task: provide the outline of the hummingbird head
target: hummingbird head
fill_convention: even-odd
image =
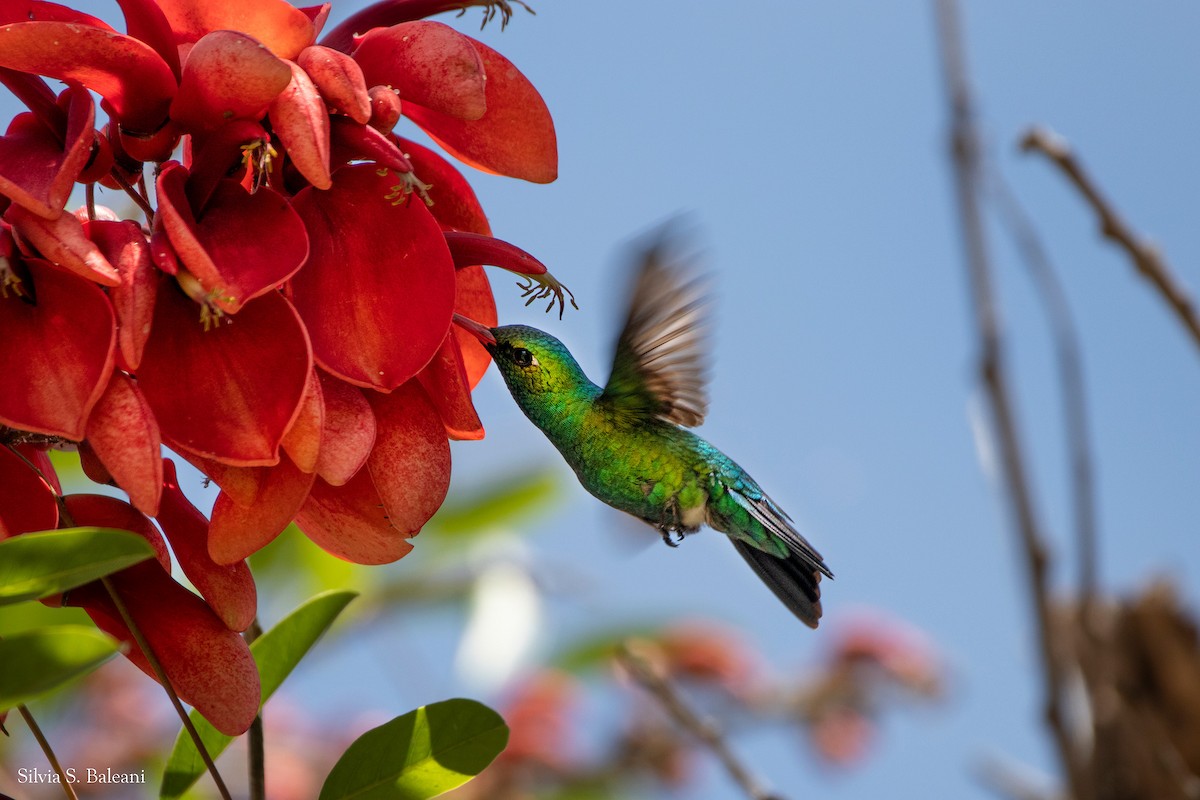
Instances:
[[[527,402],[546,402],[552,396],[572,396],[592,385],[564,344],[552,335],[531,327],[520,325],[511,325],[491,329],[495,343],[484,342],[515,399],[524,407]]]

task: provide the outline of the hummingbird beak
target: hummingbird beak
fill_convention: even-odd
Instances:
[[[474,320],[454,312],[453,318],[453,322],[476,337],[489,352],[493,351],[497,343],[495,337],[490,329]]]

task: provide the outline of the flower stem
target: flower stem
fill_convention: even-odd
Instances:
[[[126,626],[130,631],[171,701],[184,726],[206,766],[223,800],[233,800],[211,757],[172,685],[162,665],[151,649],[142,631],[137,625],[109,576],[104,576],[101,580]]]
[[[153,223],[155,212],[148,200],[115,169],[110,174],[112,177],[143,212],[146,216],[148,225]]]
[[[265,800],[266,796],[265,787],[265,747],[263,717],[263,711],[261,707],[248,732],[248,763],[251,800]],[[248,644],[257,639],[263,633],[257,617],[251,624],[246,633],[245,637]]]
[[[78,800],[77,796],[51,746],[30,712],[25,705],[18,705],[17,708],[57,775],[64,792],[70,800]]]

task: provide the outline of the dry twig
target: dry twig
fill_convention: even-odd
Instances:
[[[1005,367],[1000,317],[992,286],[991,268],[981,205],[983,172],[978,133],[975,124],[973,98],[968,84],[956,0],[937,0],[936,13],[947,103],[951,114],[951,154],[972,304],[979,343],[979,372],[988,396],[996,439],[1001,453],[1006,490],[1025,557],[1026,572],[1039,638],[1042,672],[1045,716],[1067,777],[1071,795],[1077,800],[1090,798],[1080,754],[1068,730],[1065,712],[1066,678],[1061,638],[1056,636],[1048,584],[1049,555],[1033,503]]]
[[[692,734],[716,756],[729,775],[751,800],[785,800],[780,795],[772,794],[761,787],[758,782],[732,751],[715,724],[702,718],[685,700],[671,683],[643,658],[632,651],[625,643],[617,649],[616,658],[633,680],[649,693],[678,725]]]
[[[1021,140],[1021,147],[1024,151],[1041,153],[1057,166],[1078,190],[1097,215],[1102,234],[1125,250],[1138,270],[1156,289],[1186,329],[1196,345],[1200,348],[1200,317],[1189,293],[1179,282],[1157,248],[1141,237],[1129,226],[1105,197],[1084,169],[1064,138],[1043,128],[1030,128]]]

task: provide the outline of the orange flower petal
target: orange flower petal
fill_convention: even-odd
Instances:
[[[45,481],[20,458],[5,447],[0,447],[0,540],[22,533],[55,529],[58,523],[58,508],[55,493]]]
[[[172,550],[184,573],[228,628],[234,631],[245,631],[255,619],[257,602],[255,583],[244,560],[233,563],[218,563],[210,556],[208,544],[209,522],[190,502],[179,487],[173,461],[164,458],[162,462],[164,475],[162,499],[156,518],[171,545]]]
[[[227,491],[219,494],[213,508],[208,536],[208,550],[214,561],[222,565],[240,562],[269,543],[290,524],[305,501],[316,477],[315,473],[302,471],[285,455],[275,467],[233,468],[256,471],[259,490],[251,502],[244,504],[238,503]]]
[[[264,44],[246,33],[233,30],[216,30],[206,34],[192,47],[184,64],[179,89],[171,105],[171,118],[190,132],[211,130],[233,119],[260,119],[266,112],[270,104],[287,86],[291,78],[291,71],[287,63],[274,55]]]
[[[471,39],[484,64],[487,76],[486,89],[486,114],[475,120],[459,119],[431,108],[405,103],[404,114],[418,124],[440,145],[456,158],[483,171],[524,179],[536,183],[549,183],[557,178],[557,142],[552,119],[542,97],[528,80],[506,58],[480,42]]]
[[[221,732],[236,737],[247,730],[257,714],[262,695],[256,664],[242,635],[228,629],[204,601],[177,583],[154,564],[136,566],[112,577],[112,582],[181,699],[194,707]],[[70,592],[68,604],[82,606],[100,628],[128,645],[126,657],[153,679],[154,673],[106,592],[95,583]]]
[[[294,207],[304,221],[311,245],[309,262],[291,281],[292,299],[310,331],[315,359],[325,369],[352,384],[390,391],[416,374],[433,356],[449,328],[454,298],[454,269],[440,228],[421,201],[397,196],[397,179],[388,173],[381,176],[374,165],[354,165],[337,170],[330,191],[304,190],[294,198]]]
[[[439,22],[414,21],[370,30],[359,39],[353,57],[361,68],[367,86],[386,85],[396,90],[404,104],[405,113],[415,104],[455,119],[479,120],[489,108],[487,84],[491,76],[485,74],[485,65],[470,38]]]
[[[0,26],[0,36],[5,45],[0,49],[0,66],[79,83],[103,97],[122,128],[146,133],[157,131],[166,119],[168,108],[176,90],[176,79],[171,69],[153,49],[137,39],[95,26],[57,21],[33,21]]]
[[[411,381],[389,394],[368,393],[367,397],[378,421],[378,435],[366,466],[392,526],[414,536],[442,504],[449,486],[451,464],[449,444],[437,411],[417,381]]]
[[[321,386],[324,404],[324,419],[317,466],[317,472],[324,481],[332,486],[342,486],[349,482],[366,462],[376,440],[377,426],[375,416],[361,390],[321,371],[317,371]]]
[[[484,429],[473,405],[468,382],[457,340],[451,331],[438,352],[428,365],[417,375],[417,379],[436,408],[450,438],[461,440],[476,440],[484,438]]]
[[[315,472],[317,466],[324,423],[324,403],[320,382],[314,369],[310,375],[299,413],[281,442],[284,450],[300,470],[309,473]]]
[[[160,433],[152,411],[134,381],[118,370],[113,375],[106,390],[90,415],[85,433],[89,445],[118,486],[129,495],[131,503],[142,513],[153,515],[158,511],[163,479]]]
[[[430,210],[443,228],[491,236],[491,229],[485,213],[469,183],[453,165],[434,151],[418,143],[396,136],[395,141],[411,162],[415,173],[425,182],[431,184],[429,194],[434,203]]]
[[[118,357],[124,370],[136,371],[150,332],[157,287],[157,281],[146,237],[135,222],[127,220],[121,222],[105,221],[93,221],[85,224],[87,235],[97,246],[102,254],[116,269],[120,277],[120,284],[112,289],[109,295],[116,314],[117,326]]]
[[[157,561],[162,570],[169,574],[171,570],[171,560],[167,545],[162,535],[146,515],[122,500],[108,496],[91,494],[72,494],[64,497],[65,504],[75,524],[100,526],[133,532],[143,537],[153,547]]]
[[[210,32],[224,29],[240,31],[258,40],[280,58],[293,59],[315,39],[316,32],[309,16],[282,0],[158,0],[158,5],[162,8],[179,43],[195,42]]]
[[[252,194],[233,180],[223,180],[218,183],[198,220],[194,218],[185,193],[185,168],[172,162],[158,176],[159,213],[174,250],[187,268],[212,295],[211,302],[224,311],[237,314],[247,301],[271,292],[300,269],[308,253],[308,240],[303,223],[284,196],[265,186]]]
[[[268,113],[274,131],[287,150],[288,157],[308,182],[318,189],[327,189],[331,186],[330,165],[330,121],[325,102],[307,73],[299,65],[286,61],[291,71],[291,81],[271,104]]]
[[[166,444],[234,466],[259,466],[277,464],[280,441],[298,413],[312,365],[312,355],[304,327],[292,306],[279,293],[270,293],[247,304],[231,321],[222,320],[206,331],[200,320],[200,308],[180,291],[172,278],[161,279],[153,326],[138,375],[139,385],[154,412]]]
[[[9,290],[6,297],[0,293],[0,328],[4,333],[4,346],[0,348],[0,423],[20,429],[76,440],[82,439],[88,415],[104,391],[113,368],[116,333],[112,308],[102,290],[95,284],[54,268],[42,260],[26,259],[29,275],[25,289],[37,301],[33,303]],[[75,219],[70,214],[59,219]]]
[[[73,214],[63,214],[52,220],[39,217],[19,205],[12,205],[4,215],[12,224],[15,231],[49,261],[86,279],[105,286],[114,287],[120,284],[120,276],[94,243],[85,234],[81,223]]]
[[[379,564],[395,562],[413,549],[407,534],[390,523],[381,498],[365,468],[343,486],[333,487],[321,480],[316,481],[307,500],[296,517],[297,524],[309,539],[326,551],[345,560],[362,564]]]
[[[371,116],[371,103],[362,71],[355,61],[346,54],[318,45],[305,48],[296,60],[312,80],[326,102],[332,107],[356,122],[366,124]]]
[[[94,106],[90,94],[81,87],[71,87],[64,92],[68,110],[66,128],[62,143],[31,113],[18,114],[12,120],[5,135],[0,138],[0,192],[39,217],[52,219],[60,215],[74,187],[75,181],[91,156],[94,133]]]

